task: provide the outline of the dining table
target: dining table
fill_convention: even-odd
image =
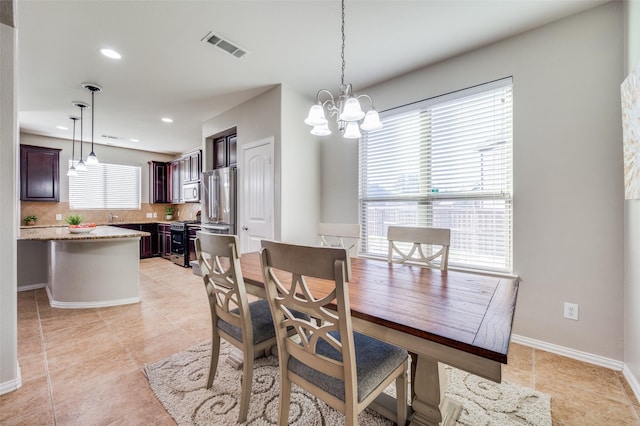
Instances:
[[[454,425],[462,407],[457,401],[444,396],[447,384],[445,364],[496,382],[501,382],[502,365],[506,364],[518,291],[519,281],[517,277],[505,277],[450,270],[431,269],[415,265],[392,263],[375,259],[356,257],[350,259],[348,266],[349,275],[348,286],[353,330],[404,348],[417,356],[413,386],[414,397],[411,401],[410,425]],[[241,254],[240,262],[247,293],[265,298],[264,281],[259,252]],[[395,418],[395,403],[390,396],[376,401],[374,409],[391,419]],[[311,292],[328,293],[331,282],[314,281],[310,286]]]

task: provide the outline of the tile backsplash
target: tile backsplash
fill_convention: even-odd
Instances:
[[[109,220],[109,213],[112,213],[114,217],[113,223],[135,223],[165,221],[165,211],[167,206],[172,206],[174,211],[172,220],[191,220],[196,219],[196,215],[200,208],[200,203],[170,204],[157,204],[141,203],[141,210],[119,210],[115,209],[111,210],[102,209],[98,210],[70,210],[68,202],[32,202],[22,201],[20,204],[21,211],[20,220],[20,225],[24,225],[24,218],[33,215],[38,218],[36,225],[42,226],[61,225],[66,225],[65,218],[72,213],[81,215],[86,223],[108,224]],[[56,220],[56,214],[61,215],[62,220]],[[148,218],[146,213],[150,213],[152,217]],[[157,217],[153,217],[154,212]]]

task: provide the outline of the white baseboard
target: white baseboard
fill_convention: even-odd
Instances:
[[[632,390],[635,396],[637,401],[640,401],[640,383],[629,369],[625,363],[625,366],[623,370],[623,374],[628,383]]]
[[[3,395],[7,393],[12,392],[18,389],[22,386],[21,377],[21,370],[18,362],[17,369],[17,378],[6,382],[0,383],[0,395]]]
[[[46,286],[46,283],[38,283],[34,284],[26,285],[22,286],[18,286],[17,289],[18,292],[33,290],[34,290],[47,287]]]
[[[138,303],[141,301],[141,297],[137,297],[122,299],[117,299],[105,301],[81,302],[63,302],[54,300],[49,287],[47,285],[46,289],[50,306],[55,308],[68,309],[79,309],[98,308],[116,306]]]
[[[573,349],[549,343],[542,341],[521,336],[513,334],[511,340],[516,343],[543,350],[570,358],[607,368],[618,371],[623,371],[625,366],[624,362],[596,355]]]

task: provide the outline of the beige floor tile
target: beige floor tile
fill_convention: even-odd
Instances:
[[[140,367],[143,368],[145,364],[155,362],[174,354],[185,350],[200,342],[181,329],[177,329],[131,346],[127,348],[133,356]]]
[[[15,391],[0,396],[0,424],[3,424],[4,420],[16,418],[22,416],[36,408],[40,409],[47,406],[51,407],[49,388],[46,375],[39,378],[25,382],[20,388]]]
[[[118,377],[110,381],[96,383],[94,387],[75,397],[55,404],[55,412],[57,423],[61,425],[103,425],[111,423],[155,401],[155,397],[148,384],[147,380],[139,370],[135,372]]]
[[[111,423],[110,426],[145,426],[149,425],[160,426],[173,426],[177,424],[166,411],[160,402],[154,398],[154,402],[144,406]]]
[[[49,308],[41,312],[41,322],[43,334],[47,338],[56,332],[71,327],[75,327],[81,324],[86,324],[98,322],[102,319],[95,310],[85,310],[65,309]]]
[[[639,424],[637,418],[633,413],[629,405],[609,398],[602,394],[593,393],[573,393],[575,394],[557,395],[552,396],[552,413],[553,419],[568,425],[593,426],[615,425],[618,426]]]
[[[0,421],[3,426],[44,426],[55,425],[52,407],[49,403],[41,407],[35,407],[27,411],[22,412],[11,418]]]
[[[19,317],[17,326],[18,328],[18,339],[40,338],[40,321],[36,313],[34,316],[28,316]]]
[[[114,348],[113,350],[64,369],[60,369],[51,373],[50,377],[52,389],[53,399],[56,404],[78,396],[100,383],[111,381],[129,374],[134,374],[141,370],[136,363],[124,348]]]

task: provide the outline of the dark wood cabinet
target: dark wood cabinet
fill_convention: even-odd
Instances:
[[[175,160],[169,163],[169,174],[168,172],[169,179],[170,191],[168,191],[169,196],[167,202],[175,204],[181,203],[183,199],[182,194],[183,177],[182,174],[182,160]]]
[[[184,183],[193,182],[199,182],[202,169],[201,156],[201,150],[198,150],[188,154],[184,158]]]
[[[213,167],[216,168],[233,167],[237,166],[237,136],[236,133],[217,138],[213,140]]]
[[[157,236],[158,244],[158,251],[159,255],[166,259],[170,259],[171,255],[171,233],[169,224],[164,224],[160,223],[158,226],[158,232]]]
[[[150,175],[149,177],[150,187],[149,191],[150,201],[151,204],[158,203],[167,203],[167,198],[169,182],[168,177],[168,167],[167,162],[149,161],[149,171]]]
[[[148,232],[152,235],[145,237],[141,237],[140,242],[140,251],[139,255],[140,259],[152,257],[158,255],[158,246],[157,242],[158,236],[158,224],[154,223],[147,223],[143,224],[127,224],[111,225],[117,227],[139,231]]]
[[[42,147],[27,145],[20,145],[20,199],[23,201],[59,201],[59,181],[60,177],[59,156],[60,149]]]

